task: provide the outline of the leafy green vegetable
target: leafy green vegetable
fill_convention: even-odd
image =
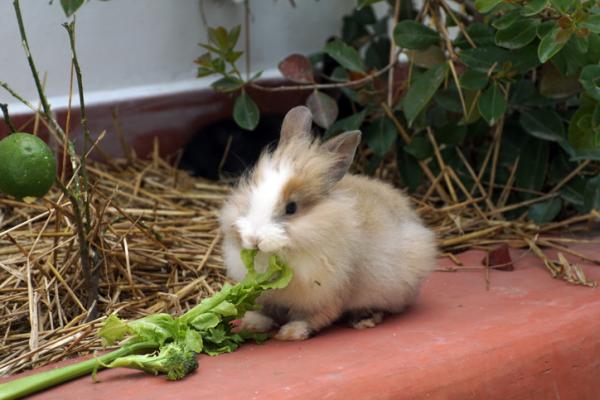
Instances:
[[[166,375],[168,380],[180,380],[197,369],[198,364],[195,352],[191,351],[183,345],[173,343],[169,343],[160,349],[159,354],[153,354],[131,355],[118,358],[104,367],[113,368],[122,367],[138,369],[157,375],[161,373]]]
[[[125,339],[119,349],[97,358],[19,379],[0,385],[0,398],[8,400],[22,397],[87,374],[94,373],[97,369],[123,367],[139,369],[154,374],[162,373],[170,380],[182,379],[197,368],[196,354],[202,352],[211,355],[216,355],[236,350],[246,339],[261,342],[267,339],[268,335],[243,332],[239,333],[232,332],[231,322],[243,316],[246,311],[257,308],[256,299],[266,290],[285,288],[292,278],[292,270],[275,255],[271,255],[265,272],[257,272],[253,265],[257,250],[242,250],[241,258],[248,271],[244,279],[235,285],[225,284],[220,291],[177,318],[165,313],[153,314],[134,321],[124,321],[113,315],[108,317],[99,332],[105,343],[110,344]]]

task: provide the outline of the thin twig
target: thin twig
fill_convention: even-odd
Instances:
[[[389,61],[388,65],[391,65],[390,70],[388,76],[388,80],[387,103],[388,107],[392,108],[393,104],[393,94],[394,78],[394,66],[397,61],[394,57],[395,55],[397,58],[396,51],[396,45],[393,39],[390,46]],[[391,26],[396,26],[398,21],[400,12],[401,4],[400,0],[395,1],[393,16],[393,25]]]
[[[352,81],[346,82],[322,84],[300,85],[295,85],[272,87],[263,86],[251,81],[249,85],[254,88],[262,91],[273,92],[287,91],[308,90],[324,89],[345,88],[360,86],[369,82],[384,74],[396,64],[400,52],[398,52],[391,63],[379,70],[360,79]]]
[[[9,128],[10,132],[13,133],[17,131],[10,119],[10,117],[8,111],[8,105],[3,103],[0,103],[0,108],[2,111],[4,120],[6,124]]]

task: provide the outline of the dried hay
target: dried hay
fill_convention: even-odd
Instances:
[[[98,305],[99,316],[117,312],[124,318],[135,318],[155,312],[180,313],[219,289],[225,280],[219,244],[218,221],[219,206],[228,192],[228,186],[191,178],[157,156],[157,151],[148,162],[134,158],[106,163],[89,163],[88,168],[92,190],[93,237],[89,238],[101,268]],[[91,321],[82,299],[85,295],[75,227],[72,221],[69,201],[57,190],[32,205],[0,196],[0,375],[11,374],[76,355],[86,354],[103,348],[95,332],[103,317]],[[469,248],[490,249],[504,242],[514,247],[528,247],[543,260],[551,274],[572,283],[590,285],[580,269],[570,264],[561,253],[558,261],[549,259],[541,248],[548,247],[598,263],[567,248],[569,239],[555,237],[548,234],[569,227],[573,230],[585,229],[582,223],[599,218],[597,211],[540,227],[522,220],[505,221],[501,212],[548,198],[553,192],[519,205],[490,204],[483,182],[477,177],[475,190],[466,189],[453,170],[447,167],[434,179],[428,190],[414,199],[421,215],[438,233],[442,254],[456,261],[458,271],[461,265],[452,254]],[[394,180],[395,166],[383,167],[376,173],[383,179]],[[466,201],[458,201],[457,192],[465,196]]]

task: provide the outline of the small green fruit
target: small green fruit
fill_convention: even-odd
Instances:
[[[27,197],[43,197],[50,189],[54,182],[56,174],[56,158],[52,151],[43,140],[31,134],[18,132],[10,135],[0,141],[0,191],[20,199]]]

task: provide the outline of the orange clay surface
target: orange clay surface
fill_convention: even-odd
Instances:
[[[200,356],[198,371],[183,381],[171,382],[135,371],[121,369],[100,372],[98,384],[86,377],[31,397],[40,400],[142,399],[146,400],[191,399],[440,399],[562,399],[600,399],[600,289],[576,286],[551,278],[537,258],[523,251],[511,250],[516,267],[513,272],[491,270],[489,277],[489,290],[486,290],[485,273],[480,269],[457,272],[437,272],[427,281],[417,304],[402,315],[389,317],[378,327],[362,332],[337,325],[304,342],[290,343],[271,341],[263,345],[247,344],[236,352],[215,357]],[[465,266],[481,266],[482,252],[470,251],[459,256]],[[600,244],[571,246],[571,248],[600,259]],[[600,280],[600,266],[589,264],[583,268],[590,279]],[[440,268],[452,265],[449,260],[440,260]],[[571,257],[576,263],[587,264]]]

